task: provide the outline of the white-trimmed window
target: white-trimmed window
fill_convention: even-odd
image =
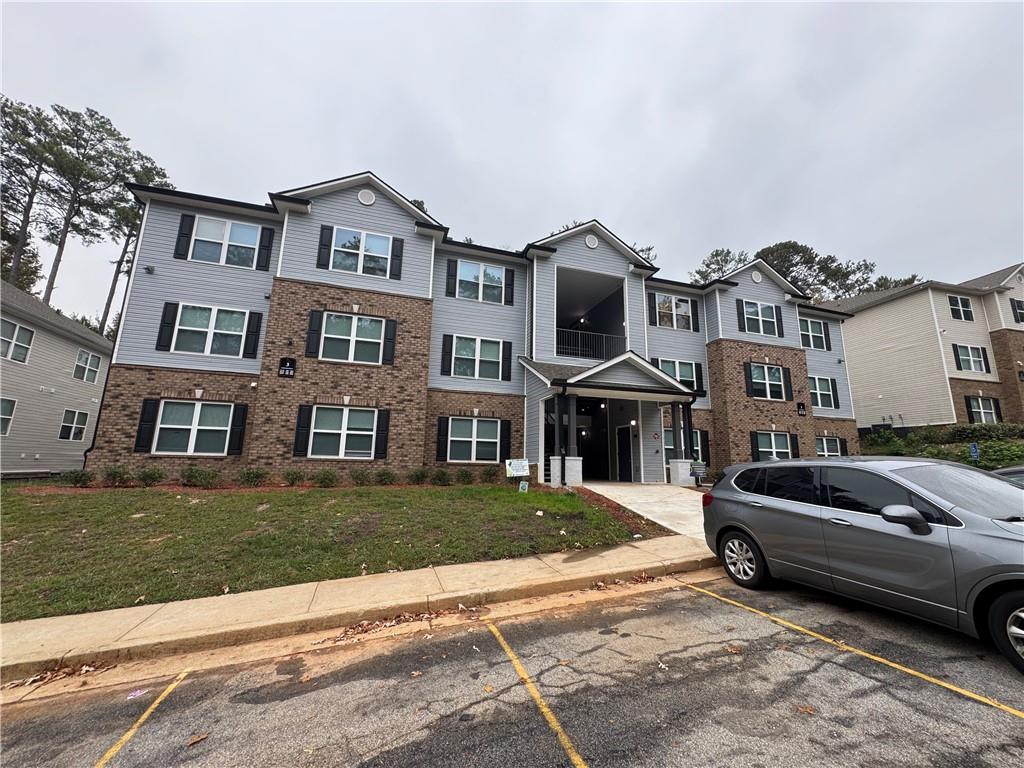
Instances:
[[[663,359],[659,359],[659,367],[661,370],[691,389],[696,389],[696,367],[694,362]]]
[[[6,319],[1,319],[0,324],[0,357],[22,363],[27,362],[35,331]]]
[[[954,345],[955,351],[961,370],[979,372],[985,372],[985,366],[984,362],[985,356],[981,347],[962,345]]]
[[[834,394],[832,388],[832,383],[831,378],[811,376],[809,379],[810,399],[813,407],[826,408],[832,409],[836,408]]]
[[[503,268],[483,263],[458,260],[457,297],[486,302],[500,304],[504,303],[504,284],[505,272]]]
[[[91,383],[95,383],[97,379],[100,363],[100,357],[81,348],[78,352],[76,362],[73,373],[73,378]]]
[[[762,461],[773,459],[788,459],[792,457],[789,434],[781,432],[757,432],[756,436],[758,452],[757,460]]]
[[[498,340],[459,336],[454,336],[453,343],[452,375],[458,377],[499,380],[501,376],[501,364],[502,342]]]
[[[369,460],[374,456],[377,410],[373,409],[326,406],[314,406],[312,425],[308,453],[308,457],[319,458]]]
[[[213,403],[189,401],[163,400],[160,404],[155,441],[152,450],[153,454],[176,454],[226,456],[229,432],[234,406],[230,403]]]
[[[243,348],[243,340],[247,322],[248,311],[186,304],[180,304],[172,348],[173,352],[178,352],[233,357],[241,357]]]
[[[801,339],[801,343],[804,348],[826,350],[825,330],[825,325],[824,321],[801,318],[799,322],[800,326]]]
[[[772,400],[785,400],[785,391],[783,369],[779,366],[751,363],[750,366],[753,397]]]
[[[685,330],[692,330],[693,324],[691,313],[691,303],[689,299],[667,294],[655,293],[657,326]]]
[[[15,410],[17,401],[9,398],[2,398],[0,401],[0,436],[5,436],[9,433]]]
[[[390,236],[342,227],[335,227],[331,265],[331,269],[377,277],[388,278],[392,238]]]
[[[324,317],[320,358],[328,360],[372,364],[378,365],[382,363],[384,327],[384,320],[380,318],[325,312]]]
[[[818,457],[837,457],[842,455],[840,439],[837,437],[816,437],[815,440],[816,453]]]
[[[196,221],[190,253],[190,260],[251,269],[255,267],[256,257],[261,228],[257,225],[222,219],[199,216]]]
[[[776,317],[776,305],[766,303],[750,301],[743,301],[745,332],[771,336],[778,336],[778,329]]]
[[[985,397],[970,397],[970,408],[973,419],[973,423],[998,423],[998,417],[995,402],[993,398]]]
[[[88,413],[83,411],[78,411],[67,408],[64,412],[58,436],[60,440],[73,441],[80,441],[84,440],[86,426],[88,421]]]
[[[974,318],[972,302],[969,297],[953,295],[948,295],[947,297],[950,308],[950,312],[953,319],[973,322]]]
[[[692,433],[693,460],[698,461],[704,461],[702,454],[702,449],[699,430],[693,428]],[[665,450],[666,458],[666,466],[670,460],[667,452],[675,449],[673,433],[672,428],[663,428],[663,446]],[[682,459],[682,451],[678,457]]]
[[[470,463],[496,463],[499,459],[500,420],[495,419],[450,417],[448,437],[448,461]]]

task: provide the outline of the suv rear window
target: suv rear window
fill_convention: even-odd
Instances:
[[[733,482],[736,487],[743,492],[759,494],[764,494],[764,476],[765,470],[762,468],[743,470],[735,478]]]
[[[766,480],[765,495],[775,498],[811,504],[818,504],[817,494],[814,482],[814,468],[806,466],[785,466],[766,468]]]

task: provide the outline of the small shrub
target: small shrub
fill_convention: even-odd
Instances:
[[[295,486],[301,484],[305,479],[305,475],[303,471],[296,469],[287,469],[282,474],[283,479],[288,486]]]
[[[95,474],[89,470],[79,469],[77,470],[70,470],[65,472],[60,475],[59,479],[62,484],[77,487],[88,487],[92,482]]]
[[[113,487],[124,487],[130,484],[131,479],[131,475],[129,471],[126,467],[119,465],[112,465],[104,468],[103,473],[103,480],[105,485]]]
[[[502,474],[500,468],[495,465],[488,465],[481,471],[480,478],[481,482],[489,484],[493,484],[499,482]]]
[[[144,487],[151,487],[163,481],[166,476],[164,471],[157,467],[146,467],[138,471],[135,476],[136,483]]]
[[[408,475],[408,483],[415,485],[420,485],[426,483],[430,478],[430,471],[425,467],[419,467],[410,471]]]
[[[181,472],[180,480],[183,486],[208,489],[218,487],[221,483],[221,473],[217,470],[192,465],[184,468]]]
[[[237,482],[241,485],[253,487],[264,485],[269,480],[269,471],[263,468],[257,467],[246,467],[240,470],[236,478]]]
[[[473,484],[475,479],[474,475],[468,468],[459,468],[455,473],[455,479],[456,483],[463,485]]]
[[[335,487],[338,483],[338,476],[335,471],[328,469],[322,469],[313,474],[311,480],[316,487],[326,488]]]
[[[353,484],[359,486],[365,486],[370,485],[373,481],[373,475],[369,469],[360,467],[350,470],[350,479]]]
[[[374,479],[377,485],[393,485],[397,483],[398,478],[395,472],[389,469],[380,469],[375,474]]]
[[[430,480],[433,485],[442,486],[447,486],[451,484],[451,476],[448,470],[443,468],[436,468],[431,474]]]

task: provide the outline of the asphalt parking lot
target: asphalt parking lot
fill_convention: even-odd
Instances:
[[[1024,764],[1024,679],[987,644],[924,623],[795,586],[752,594],[722,578],[699,585],[709,591],[906,667],[900,670],[782,626],[763,616],[665,579],[665,589],[584,608],[495,622],[496,633],[484,622],[389,640],[188,674],[153,708],[173,678],[147,681],[131,700],[132,684],[4,707],[2,743],[5,766],[95,766],[120,743],[106,765],[113,766],[630,766],[1019,766]],[[1004,708],[970,698],[967,693],[992,698]],[[133,732],[128,731],[148,709],[152,714]]]

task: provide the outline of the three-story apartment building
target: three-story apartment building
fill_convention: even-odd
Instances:
[[[342,470],[358,467],[479,466],[525,455],[538,478],[575,485],[588,478],[663,483],[670,464],[675,482],[686,482],[691,459],[722,467],[734,461],[855,450],[856,432],[842,345],[843,312],[812,307],[798,289],[760,260],[705,286],[657,278],[658,269],[596,220],[510,250],[453,241],[444,226],[370,172],[272,194],[263,205],[140,186],[131,187],[146,209],[91,463],[158,464],[174,470],[186,464]]]

